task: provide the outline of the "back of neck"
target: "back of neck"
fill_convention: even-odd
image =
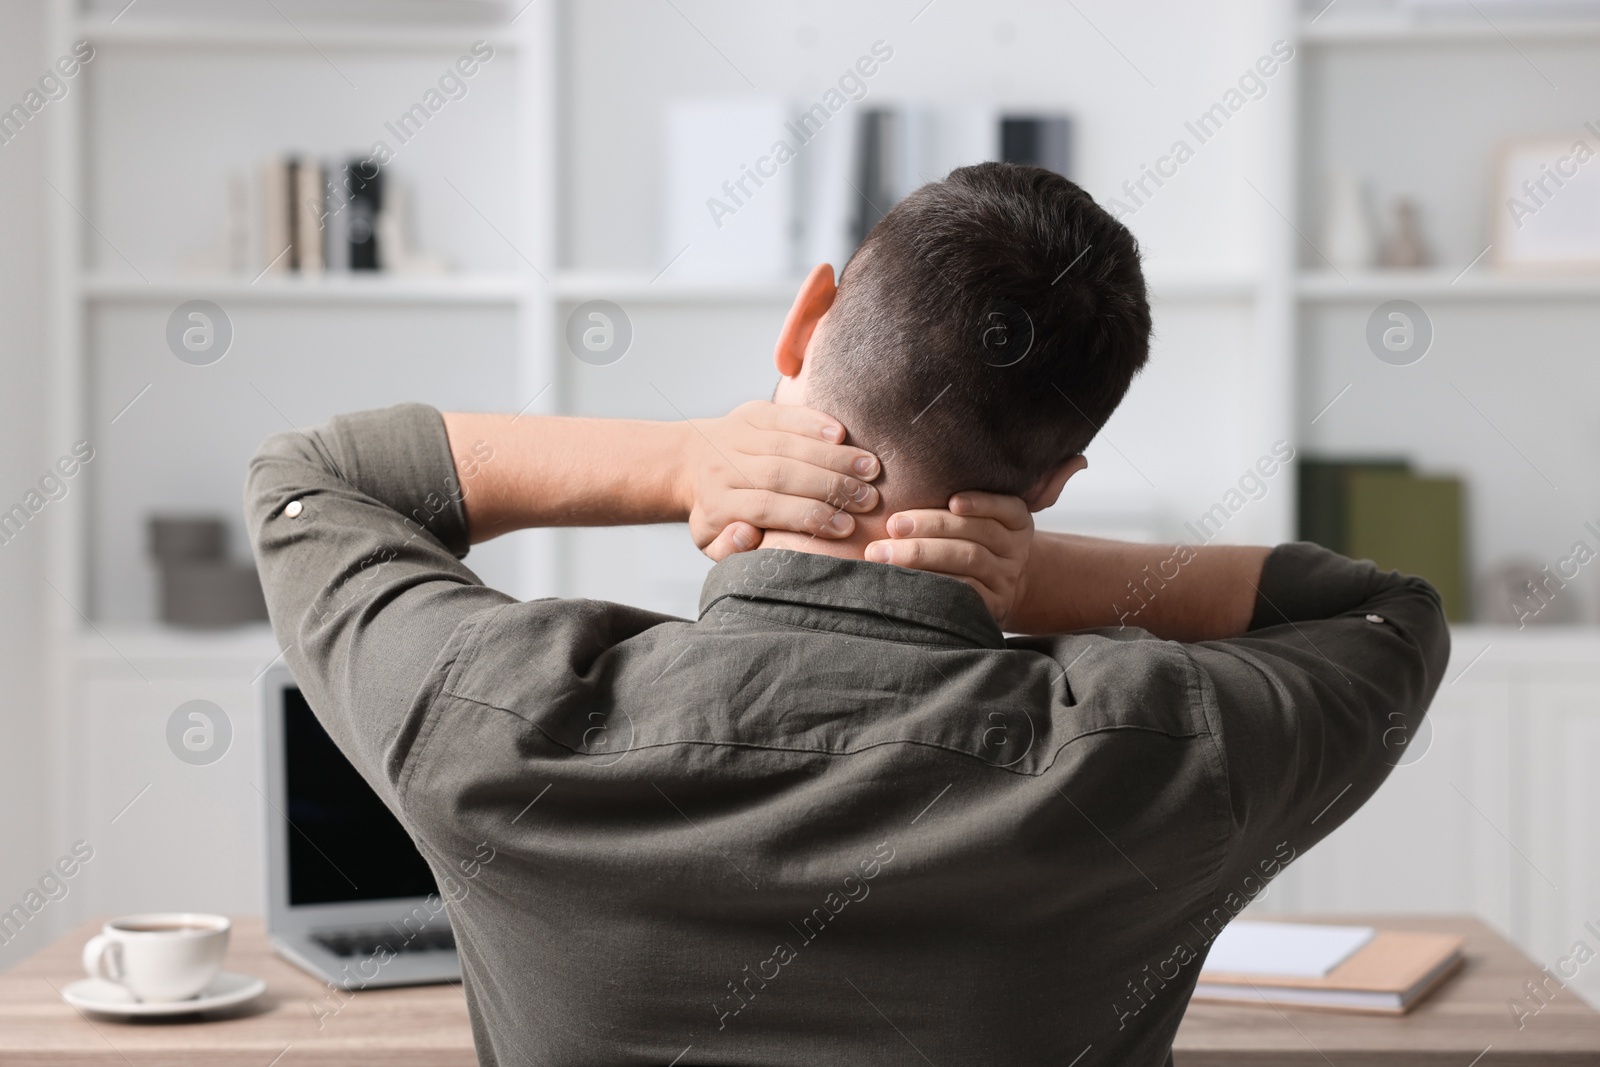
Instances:
[[[884,527],[887,517],[881,508],[870,513],[854,515],[855,527],[851,535],[845,538],[829,538],[813,535],[774,530],[767,530],[759,547],[789,550],[856,560],[864,559],[865,548],[872,541],[885,539],[887,535]]]

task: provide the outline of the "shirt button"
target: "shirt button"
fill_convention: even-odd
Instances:
[[[1385,623],[1385,619],[1380,615],[1374,613],[1370,613],[1365,616],[1365,620],[1370,623],[1377,624]]]
[[[284,509],[284,515],[290,518],[297,518],[302,512],[304,508],[302,500],[296,499],[289,502]],[[1369,619],[1376,618],[1369,615]]]

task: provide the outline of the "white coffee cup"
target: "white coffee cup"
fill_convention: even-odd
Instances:
[[[173,1002],[192,998],[207,986],[220,969],[228,944],[231,923],[225,916],[194,913],[146,913],[121,917],[110,921],[85,945],[82,957],[85,970],[92,977],[107,980],[123,986],[143,1003]]]

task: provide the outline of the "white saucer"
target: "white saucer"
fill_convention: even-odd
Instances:
[[[130,1017],[188,1014],[235,1005],[256,998],[267,988],[264,980],[243,974],[221,971],[212,980],[207,987],[194,997],[181,1001],[153,1003],[140,1002],[123,986],[99,978],[85,978],[67,985],[62,991],[63,1000],[75,1007],[106,1014]]]

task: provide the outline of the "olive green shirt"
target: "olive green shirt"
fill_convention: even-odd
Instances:
[[[1251,631],[1234,640],[1181,644],[1128,628],[1006,639],[971,588],[946,576],[790,551],[758,550],[714,566],[694,620],[584,599],[518,600],[485,587],[461,561],[469,549],[461,490],[438,412],[411,404],[270,437],[250,464],[245,508],[274,626],[303,692],[332,737],[412,834],[439,881],[457,939],[480,1063],[557,1065],[1164,1064],[1210,940],[1282,867],[1348,818],[1382,783],[1439,684],[1449,645],[1438,596],[1426,583],[1298,543],[1267,557]]]

